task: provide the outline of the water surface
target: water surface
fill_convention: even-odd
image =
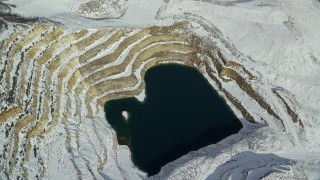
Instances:
[[[146,88],[146,97],[144,102],[140,102],[135,98],[130,98],[108,101],[105,105],[106,118],[116,132],[119,144],[128,145],[132,153],[132,160],[137,167],[150,175],[157,174],[164,165],[175,160],[191,151],[194,151],[206,146],[217,142],[230,135],[238,132],[242,127],[240,122],[228,106],[222,97],[219,96],[215,90],[202,75],[202,74],[193,68],[174,64],[158,65],[152,68],[147,71],[145,76]],[[122,114],[123,110],[128,112],[128,120]]]

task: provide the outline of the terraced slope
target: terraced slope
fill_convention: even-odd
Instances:
[[[28,178],[39,177],[58,178],[59,174],[65,178],[95,178],[112,178],[123,176],[123,172],[132,173],[135,178],[144,177],[143,173],[133,168],[131,162],[124,161],[122,156],[129,156],[127,149],[118,146],[114,133],[104,118],[103,106],[106,101],[113,99],[136,96],[143,92],[144,86],[143,78],[146,71],[151,67],[161,63],[178,63],[198,69],[212,84],[227,101],[236,113],[250,122],[262,123],[264,118],[271,118],[285,130],[289,132],[282,120],[283,115],[273,108],[254,85],[261,83],[255,72],[241,65],[241,59],[245,58],[226,41],[218,31],[200,23],[181,22],[170,26],[158,27],[156,26],[144,29],[135,29],[125,28],[87,29],[71,32],[63,26],[51,24],[38,24],[10,34],[3,42],[1,50],[0,79],[0,120],[3,140],[0,149],[4,175],[10,178],[23,177]],[[294,122],[298,122],[303,125],[297,114],[292,110],[281,96],[277,94],[283,103],[283,109],[287,109],[287,113],[292,116]],[[204,32],[211,31],[211,35],[201,36],[192,30],[195,25]],[[252,104],[265,113],[261,113],[248,108]],[[125,155],[118,155],[124,152]]]

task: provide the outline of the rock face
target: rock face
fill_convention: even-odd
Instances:
[[[234,177],[263,177],[267,179],[306,179],[305,172],[315,173],[313,166],[318,167],[320,143],[319,134],[319,87],[318,78],[320,66],[319,43],[319,23],[315,23],[312,18],[320,14],[319,2],[311,0],[295,1],[198,1],[168,0],[157,10],[158,26],[149,25],[142,28],[129,26],[94,28],[76,28],[64,25],[43,20],[28,20],[11,15],[0,17],[7,24],[3,27],[0,39],[0,177],[14,178],[81,179],[144,179],[146,174],[138,170],[130,160],[130,152],[127,147],[118,145],[115,133],[106,121],[103,106],[107,100],[127,97],[140,96],[144,91],[143,77],[147,69],[161,63],[177,63],[194,67],[200,71],[227,102],[241,121],[244,127],[239,133],[217,143],[188,154],[163,167],[160,173],[150,179],[202,179],[219,176],[222,180]],[[125,7],[127,1],[102,1],[82,2],[72,10],[80,15],[91,18],[120,17]],[[115,10],[104,11],[110,7]]]

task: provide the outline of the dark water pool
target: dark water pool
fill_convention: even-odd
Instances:
[[[105,105],[106,118],[116,132],[119,144],[126,145],[130,147],[132,154],[132,160],[137,167],[150,175],[157,174],[164,165],[179,158],[187,153],[217,142],[239,131],[242,127],[240,122],[223,99],[217,93],[202,75],[202,74],[193,68],[180,65],[167,64],[157,66],[152,68],[147,71],[145,76],[146,88],[146,97],[144,102],[140,102],[135,98],[130,98],[108,101]],[[123,111],[127,111],[129,115],[127,121],[122,114]]]

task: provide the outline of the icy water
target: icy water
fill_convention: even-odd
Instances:
[[[175,160],[191,151],[195,151],[201,148],[217,142],[239,131],[242,127],[240,122],[226,103],[202,75],[202,74],[193,68],[180,65],[167,64],[154,67],[148,70],[145,75],[146,89],[146,97],[144,102],[140,102],[135,98],[131,98],[108,101],[105,105],[106,118],[116,132],[119,144],[128,145],[132,153],[132,159],[135,165],[150,176],[156,174],[160,171],[161,167],[170,162]],[[122,114],[125,110],[128,114],[128,120]]]

